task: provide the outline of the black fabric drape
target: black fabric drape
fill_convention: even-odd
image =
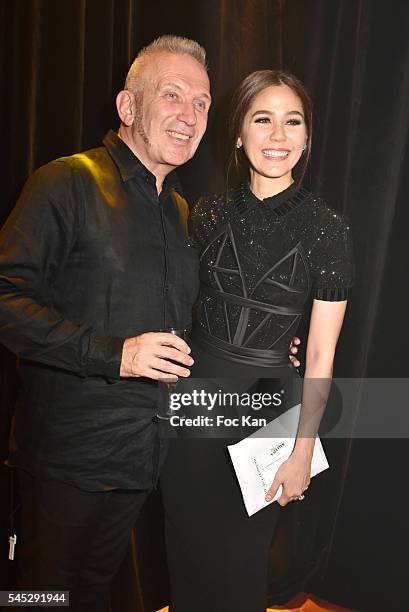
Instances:
[[[314,101],[315,113],[312,162],[306,185],[322,195],[334,207],[350,216],[354,234],[357,279],[339,346],[335,373],[339,376],[408,377],[405,344],[409,336],[406,232],[409,225],[407,198],[409,159],[407,141],[409,122],[409,3],[405,0],[265,0],[209,0],[195,3],[188,0],[2,0],[0,4],[1,68],[0,124],[4,151],[0,221],[5,219],[28,173],[51,159],[97,145],[108,128],[118,126],[114,103],[130,62],[140,47],[164,32],[194,37],[207,48],[214,101],[207,134],[195,158],[180,172],[189,199],[225,188],[227,141],[228,100],[236,84],[250,71],[266,67],[284,67],[294,71],[306,84]],[[393,445],[390,440],[335,441],[327,446],[333,469],[312,484],[311,499],[286,510],[272,558],[279,580],[273,587],[279,590],[319,566],[321,574],[303,585],[358,610],[405,609],[409,596],[405,593],[404,552],[406,512],[400,501],[403,491],[401,476],[408,468],[407,440],[403,439]],[[1,354],[1,456],[5,456],[15,386],[14,359],[3,350]],[[138,604],[128,597],[129,612],[148,610],[155,595],[150,578],[145,576],[147,597]],[[160,548],[161,537],[156,527],[161,515],[156,515],[155,524],[144,523],[145,543],[154,532],[155,547]],[[283,562],[281,539],[288,543],[289,537],[301,556]],[[387,481],[380,484],[378,471],[384,469],[379,444],[388,456]],[[3,553],[6,547],[7,503],[1,505]],[[163,575],[163,560],[157,557],[152,572],[156,577]],[[8,478],[3,469],[0,482],[1,491],[7,494]],[[2,554],[1,576],[13,573]],[[123,612],[128,612],[123,603],[114,605]],[[164,591],[157,602],[167,600]]]

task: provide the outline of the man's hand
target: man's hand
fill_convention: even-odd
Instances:
[[[301,365],[299,360],[298,360],[296,356],[298,352],[298,348],[297,348],[301,343],[301,342],[300,338],[296,337],[294,337],[291,342],[289,348],[290,352],[289,359],[294,367],[297,368]]]
[[[149,332],[125,340],[123,347],[120,373],[120,377],[147,377],[156,380],[166,378],[189,377],[190,370],[171,362],[176,362],[190,367],[194,361],[189,355],[191,349],[184,340],[173,334],[165,332]]]

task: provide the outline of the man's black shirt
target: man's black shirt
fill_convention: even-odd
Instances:
[[[198,291],[198,260],[196,250],[187,245],[172,190],[181,191],[175,173],[168,174],[158,198],[155,178],[115,133],[109,132],[102,147],[51,162],[34,173],[28,181],[16,206],[0,235],[0,341],[21,358],[19,369],[21,383],[16,418],[17,450],[11,455],[11,463],[36,473],[92,490],[111,488],[149,488],[157,475],[158,435],[154,417],[157,410],[157,383],[147,379],[119,379],[119,371],[124,338],[172,326],[180,328],[190,325],[192,305]]]

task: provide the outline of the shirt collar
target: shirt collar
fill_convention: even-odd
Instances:
[[[151,184],[156,185],[156,178],[142,163],[123,140],[113,130],[109,130],[103,140],[103,143],[119,170],[121,177],[124,182],[130,180],[135,177],[139,177]],[[176,172],[172,170],[165,178],[163,187],[168,190],[173,188],[182,194],[181,186]]]

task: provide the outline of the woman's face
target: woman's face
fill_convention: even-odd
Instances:
[[[269,86],[257,95],[245,116],[240,137],[237,144],[242,145],[250,163],[250,172],[252,185],[256,181],[264,184],[274,178],[274,185],[284,189],[292,182],[292,170],[299,160],[307,143],[307,134],[303,109],[301,101],[288,85]]]

